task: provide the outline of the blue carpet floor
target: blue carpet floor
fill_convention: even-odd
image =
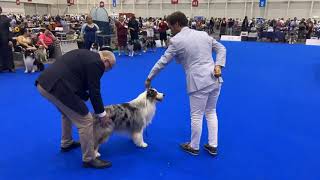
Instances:
[[[101,147],[102,158],[113,162],[113,168],[101,170],[83,169],[81,165],[81,154],[79,149],[65,154],[59,153],[60,139],[60,116],[57,110],[38,94],[33,84],[38,74],[24,74],[22,68],[14,74],[0,73],[0,108],[0,138],[0,180],[23,180],[104,179],[193,179],[238,180],[319,180],[320,153],[320,48],[300,45],[289,45],[266,43],[238,43],[224,42],[228,50],[227,66],[223,71],[225,81],[218,104],[219,128],[219,156],[213,159],[202,148],[198,157],[190,156],[179,149],[179,143],[188,141],[190,136],[190,126],[189,103],[185,85],[185,77],[182,67],[173,62],[157,76],[152,85],[160,91],[166,94],[165,100],[159,104],[153,123],[148,128],[144,139],[150,146],[146,149],[138,149],[127,137],[117,135]],[[113,70],[105,74],[102,80],[102,93],[105,104],[126,102],[134,98],[144,90],[144,81],[150,69],[163,52],[161,48],[155,53],[150,52],[133,58],[120,57],[116,66]],[[207,136],[206,123],[204,123],[201,145],[206,144]],[[79,137],[75,131],[75,139]]]

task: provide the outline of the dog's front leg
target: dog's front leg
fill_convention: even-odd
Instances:
[[[94,150],[95,156],[97,158],[101,156],[102,155],[98,152],[99,148],[99,145],[97,145]]]
[[[145,148],[149,145],[148,144],[144,142],[143,137],[143,130],[139,131],[141,132],[134,132],[132,135],[133,140],[135,144],[139,147]]]

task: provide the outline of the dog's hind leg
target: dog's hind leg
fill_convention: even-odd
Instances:
[[[139,131],[141,132],[133,132],[132,137],[134,143],[139,147],[145,148],[149,145],[148,144],[144,142],[143,137],[143,130]]]

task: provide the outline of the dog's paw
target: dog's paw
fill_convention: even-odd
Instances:
[[[95,153],[96,158],[100,157],[101,155],[97,150]]]
[[[147,148],[148,146],[148,144],[144,142],[140,144],[139,147],[143,148]]]

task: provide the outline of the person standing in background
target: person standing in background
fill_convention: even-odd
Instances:
[[[92,45],[92,44],[96,42],[96,33],[99,29],[98,25],[94,23],[93,24],[93,20],[91,16],[88,16],[86,19],[87,23],[84,24],[81,29],[81,35],[84,39],[84,41],[85,49],[91,50],[90,49]]]
[[[15,72],[13,59],[10,53],[12,54],[12,42],[9,40],[11,40],[10,33],[9,29],[11,20],[5,15],[1,15],[2,13],[2,7],[0,7],[0,72],[8,70],[10,72]]]
[[[132,16],[129,21],[128,25],[129,31],[130,29],[131,40],[134,41],[139,39],[139,23],[137,21],[135,16]]]
[[[160,22],[158,26],[159,30],[160,36],[161,47],[163,47],[163,42],[165,42],[165,47],[167,47],[167,34],[168,26],[166,22],[160,18]]]
[[[124,20],[124,17],[121,16],[119,19],[119,21],[116,21],[115,24],[117,31],[118,48],[118,52],[120,54],[118,54],[120,57],[121,53],[122,50],[125,54],[127,43],[127,38],[128,30],[128,26],[126,24]]]

